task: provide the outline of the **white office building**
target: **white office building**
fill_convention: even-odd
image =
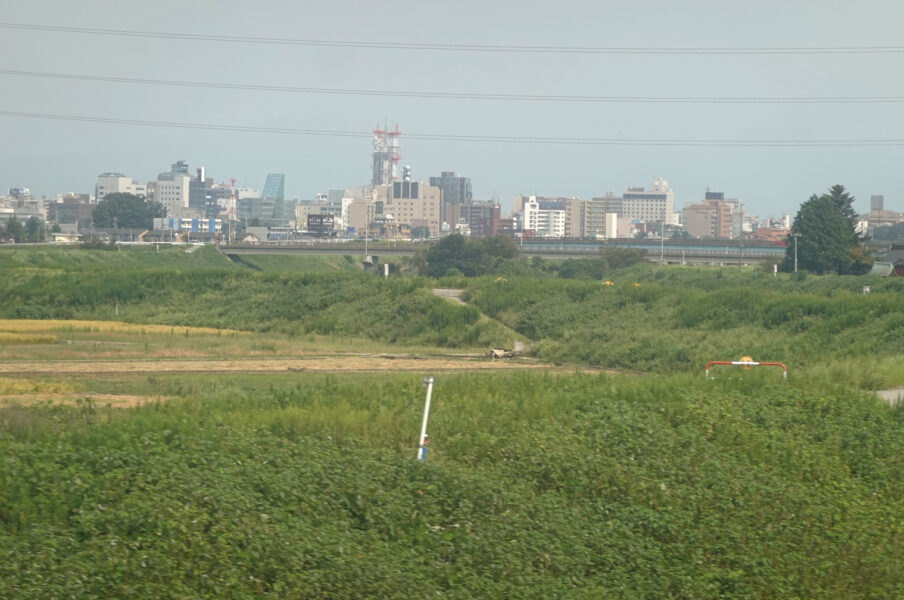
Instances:
[[[146,197],[148,192],[147,185],[138,182],[120,173],[114,173],[104,173],[98,176],[95,192],[95,202],[101,201],[107,194],[114,193],[126,193]]]
[[[542,203],[534,196],[530,196],[522,203],[523,224],[522,229],[533,231],[536,237],[546,237],[561,238],[566,236],[566,209],[562,208],[553,208],[552,203]]]
[[[652,223],[678,224],[679,219],[674,210],[674,193],[665,180],[661,179],[655,179],[651,191],[641,187],[629,187],[624,193],[621,199],[621,204],[618,214],[631,220]]]

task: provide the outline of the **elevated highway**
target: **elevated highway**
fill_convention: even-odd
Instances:
[[[666,240],[661,243],[656,240],[525,240],[521,248],[524,256],[556,259],[600,257],[609,248],[637,249],[645,252],[650,261],[672,264],[741,264],[776,263],[781,262],[785,252],[784,246],[751,242],[743,243],[736,241]],[[331,240],[327,241],[295,241],[221,245],[220,250],[227,254],[295,254],[397,256],[410,256],[420,249],[427,247],[427,243],[399,242],[377,242],[366,245],[359,241],[347,242]]]

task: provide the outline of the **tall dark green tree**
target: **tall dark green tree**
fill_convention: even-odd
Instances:
[[[853,207],[854,197],[847,193],[843,185],[837,184],[829,188],[829,192],[821,197],[830,199],[835,206],[848,221],[850,223],[854,241],[859,243],[860,237],[856,232],[857,225],[859,220],[859,215]]]
[[[46,229],[42,220],[35,216],[31,216],[25,223],[25,238],[27,242],[33,243],[37,243],[45,241],[46,235]]]
[[[8,220],[5,228],[8,233],[12,235],[15,242],[18,243],[22,243],[25,238],[25,232],[23,224],[14,216]]]
[[[105,228],[118,227],[123,228],[150,229],[153,224],[153,218],[163,216],[163,208],[159,203],[147,201],[144,197],[126,193],[113,193],[107,195],[99,202],[93,212],[94,223],[98,227]]]
[[[474,276],[489,273],[493,266],[493,259],[474,242],[465,238],[459,234],[451,234],[430,247],[426,255],[427,274],[432,277],[440,277],[446,274],[450,269],[456,269],[466,276]]]
[[[514,258],[521,252],[512,239],[501,236],[492,236],[475,240],[468,239],[459,234],[452,234],[432,245],[426,253],[423,266],[426,270],[426,274],[432,277],[441,277],[451,269],[455,269],[466,276],[477,276],[490,273],[503,261]]]
[[[520,253],[520,249],[513,239],[509,237],[501,235],[493,235],[476,240],[477,246],[493,258],[495,265],[499,264],[504,260],[508,260],[516,258]]]
[[[847,194],[842,186],[833,186],[829,194],[818,196],[814,195],[801,205],[792,225],[791,235],[788,236],[786,254],[781,266],[782,271],[794,271],[795,247],[795,234],[797,234],[796,248],[798,269],[817,273],[862,274],[869,270],[870,260],[861,247],[859,238],[855,231],[856,215],[851,205],[853,198]]]

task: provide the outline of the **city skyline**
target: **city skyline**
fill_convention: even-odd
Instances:
[[[449,170],[472,179],[474,199],[497,199],[506,207],[515,194],[590,198],[665,179],[675,191],[676,207],[702,200],[707,190],[724,192],[758,215],[793,214],[806,199],[840,182],[857,198],[857,211],[868,212],[870,195],[883,194],[890,209],[904,207],[904,184],[895,175],[903,153],[900,145],[780,147],[739,145],[742,141],[899,140],[904,137],[899,118],[902,84],[886,74],[896,72],[903,53],[894,50],[902,7],[883,0],[814,10],[811,3],[764,2],[756,7],[724,7],[724,3],[698,2],[681,7],[649,1],[621,7],[569,1],[551,9],[505,2],[487,6],[463,1],[455,12],[405,1],[386,7],[310,6],[273,2],[269,10],[207,2],[136,6],[127,16],[113,2],[95,1],[77,7],[58,2],[8,7],[5,23],[146,32],[150,37],[0,27],[0,47],[5,57],[0,82],[14,92],[0,101],[0,128],[8,142],[0,151],[0,188],[29,187],[38,195],[90,191],[99,172],[120,172],[147,181],[178,157],[208,168],[217,181],[237,180],[256,186],[268,172],[286,173],[286,198],[310,199],[327,189],[367,184],[372,170],[369,131],[385,123],[401,126],[401,160],[420,181]],[[135,121],[278,129],[269,133],[138,125]],[[291,44],[288,40],[398,42],[396,47],[346,47]],[[553,47],[639,49],[644,52],[548,52]],[[485,45],[467,50],[447,51],[418,44]],[[97,119],[93,122],[27,117],[23,113]],[[618,99],[613,101],[561,101],[553,95]],[[730,147],[688,145],[694,140],[731,141]],[[527,51],[498,51],[506,43],[527,47]],[[421,97],[379,94],[412,90]],[[153,33],[174,32],[185,36],[174,40]],[[453,96],[517,95],[516,99]],[[555,138],[566,143],[538,143],[536,138]],[[705,53],[668,51],[701,47]],[[224,36],[228,41],[204,40],[205,35]],[[299,128],[320,134],[298,135]]]
[[[591,196],[581,196],[574,194],[552,194],[540,192],[518,193],[506,198],[492,197],[488,198],[472,197],[475,202],[497,202],[502,206],[504,215],[514,213],[513,204],[520,198],[534,197],[548,199],[574,199],[584,201],[609,198],[621,200],[625,194],[647,191],[652,191],[661,180],[668,185],[668,181],[663,178],[657,178],[643,184],[627,184],[618,189],[611,189],[604,193],[598,193]],[[133,180],[140,190],[136,192],[128,192],[143,196],[147,195],[144,190],[148,184],[155,183],[156,176],[148,178],[115,171],[100,173],[93,177],[93,185],[87,190],[66,189],[48,193],[42,193],[28,185],[12,186],[7,188],[10,193],[26,190],[31,197],[44,198],[50,203],[61,197],[73,194],[88,194],[96,202],[102,198],[102,194],[96,197],[99,179],[105,176],[118,176]],[[315,192],[311,197],[303,198],[284,193],[285,200],[293,200],[302,204],[315,202],[327,196],[327,192],[364,189],[358,182],[346,185],[339,185]],[[707,187],[700,197],[686,198],[683,193],[680,198],[676,193],[673,211],[677,213],[708,198],[713,195],[724,196],[725,192]],[[177,162],[192,169],[192,173],[202,169],[217,186],[231,186],[231,178],[218,177],[208,165],[192,163],[180,158]],[[795,211],[794,207],[774,213],[761,213],[752,211],[741,199],[736,199],[744,209],[744,213],[763,220],[785,216],[793,216]],[[446,175],[452,175],[470,181],[468,177],[456,172],[444,171],[424,177],[413,177],[412,180],[435,185]],[[234,183],[236,191],[254,190],[258,193],[267,185],[258,185],[258,181],[240,181],[236,179]],[[862,202],[865,206],[861,213],[865,215],[878,198],[886,199],[882,194],[874,194]],[[274,174],[269,172],[259,177],[268,181]],[[169,173],[169,169],[160,171],[161,176]],[[282,185],[285,186],[285,174],[278,174],[283,178]],[[394,181],[401,181],[402,177],[397,177]],[[885,209],[890,206],[885,201]],[[371,184],[364,183],[364,188]]]

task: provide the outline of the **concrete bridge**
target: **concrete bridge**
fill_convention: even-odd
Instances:
[[[780,263],[786,250],[783,246],[758,243],[741,243],[737,241],[665,240],[661,243],[654,240],[525,240],[520,249],[527,258],[537,256],[553,259],[582,258],[598,258],[611,248],[628,248],[644,251],[651,262],[661,262],[671,264],[740,264]],[[420,249],[428,247],[428,243],[404,242],[377,242],[366,245],[359,241],[318,240],[314,241],[285,241],[250,244],[221,245],[220,249],[227,254],[293,254],[399,256],[410,256]]]

